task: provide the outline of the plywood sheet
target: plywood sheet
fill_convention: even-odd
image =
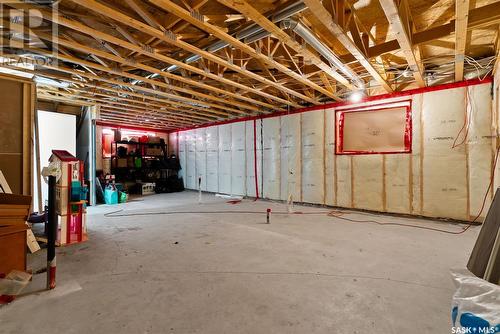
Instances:
[[[273,118],[267,118],[263,120],[263,169],[262,173],[263,183],[263,197],[271,199],[280,199],[280,176],[281,172],[280,155],[280,117],[275,117]]]
[[[206,140],[207,162],[207,181],[206,183],[207,187],[207,191],[214,192],[218,192],[218,176],[219,172],[218,163],[219,149],[218,128],[217,126],[214,126],[206,128]]]
[[[318,111],[301,113],[302,119],[302,200],[309,203],[324,204],[324,171],[325,167],[324,162],[324,113],[322,109]]]
[[[219,126],[219,166],[219,192],[227,194],[231,194],[231,147],[232,143],[231,138],[231,124],[224,124]]]
[[[2,104],[0,111],[1,126],[0,127],[0,169],[3,173],[13,192],[19,194],[23,194],[23,98],[23,83],[13,80],[0,78],[0,100]]]
[[[294,114],[280,117],[281,127],[281,178],[281,200],[287,201],[290,195],[295,203],[302,201],[301,196],[301,136],[301,118],[300,114]]]
[[[391,108],[379,110],[346,112],[342,114],[343,120],[341,144],[342,152],[402,152],[406,151],[405,135],[407,110],[406,107]]]
[[[245,153],[246,145],[246,132],[245,122],[231,123],[231,193],[235,195],[246,195],[246,151]]]

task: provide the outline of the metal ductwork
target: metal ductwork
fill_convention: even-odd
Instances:
[[[359,78],[359,76],[346,65],[340,61],[340,59],[335,55],[331,49],[321,42],[315,34],[310,29],[300,22],[293,19],[288,19],[281,21],[281,27],[284,29],[290,29],[298,35],[303,38],[305,42],[315,49],[317,51],[329,62],[331,66],[340,71],[347,77],[351,80],[353,84],[359,88],[363,89],[365,85],[364,81]]]

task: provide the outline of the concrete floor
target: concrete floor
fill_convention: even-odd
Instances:
[[[0,307],[0,333],[302,333],[433,333],[450,333],[450,302],[454,291],[449,272],[449,268],[464,267],[479,231],[475,226],[463,235],[452,235],[412,228],[348,222],[324,215],[274,215],[270,225],[265,224],[265,215],[245,214],[184,214],[117,217],[104,217],[105,213],[123,209],[123,213],[183,211],[252,210],[263,212],[270,206],[274,211],[286,211],[284,204],[245,200],[241,204],[231,205],[213,195],[204,195],[204,204],[198,205],[196,193],[187,191],[182,193],[155,195],[118,206],[101,206],[89,209],[89,242],[57,249],[57,286],[56,290],[27,295],[6,306]],[[356,213],[344,216],[355,219],[375,219],[379,221],[411,223],[460,231],[459,226],[441,222]],[[42,266],[45,259],[45,250],[30,256],[32,266]],[[30,289],[44,285],[45,275],[37,275]],[[327,209],[296,206],[296,210],[321,212]]]

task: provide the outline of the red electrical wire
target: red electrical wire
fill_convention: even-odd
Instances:
[[[468,104],[466,101],[466,108],[464,118],[464,123],[462,127],[458,133],[452,145],[452,149],[464,144],[468,136],[471,120],[472,119],[471,112],[468,112]],[[463,138],[461,142],[457,144],[457,140],[464,129],[465,127],[465,132]],[[466,92],[467,100],[468,101],[470,96],[468,88],[466,88]]]
[[[494,177],[500,151],[500,145],[497,149],[494,162],[492,175],[491,176],[490,181],[483,199],[481,208],[479,212],[475,218],[464,228],[460,231],[451,231],[442,229],[423,226],[411,224],[393,223],[389,223],[381,222],[373,220],[356,220],[339,216],[341,215],[335,215],[333,211],[327,215],[344,220],[353,222],[366,223],[374,223],[380,225],[388,225],[409,227],[422,229],[451,234],[457,235],[465,233],[477,220],[481,215],[484,209],[484,208],[488,194],[489,193],[494,181]]]
[[[325,214],[328,216],[337,218],[342,220],[359,223],[373,223],[378,225],[397,226],[415,228],[433,231],[450,234],[457,235],[465,233],[477,220],[483,212],[488,194],[493,184],[495,172],[500,151],[500,145],[496,152],[493,168],[493,172],[483,200],[481,208],[477,216],[460,231],[452,231],[436,228],[412,224],[408,224],[391,222],[382,222],[374,220],[360,220],[344,217],[345,212],[339,211],[326,211],[308,212],[296,211],[292,212],[282,211],[273,211],[273,215],[287,215],[291,214],[302,215],[321,215]],[[104,214],[105,217],[143,216],[144,215],[163,215],[186,214],[266,214],[266,211],[252,211],[248,210],[236,211],[232,210],[228,211],[176,211],[154,212],[145,213],[141,212],[118,214],[123,209]]]

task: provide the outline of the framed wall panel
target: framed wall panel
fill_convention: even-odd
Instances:
[[[411,128],[412,127],[410,102],[390,105],[380,105],[366,108],[342,110],[336,112],[336,154],[370,154],[393,153],[411,153],[411,147],[412,133]]]

